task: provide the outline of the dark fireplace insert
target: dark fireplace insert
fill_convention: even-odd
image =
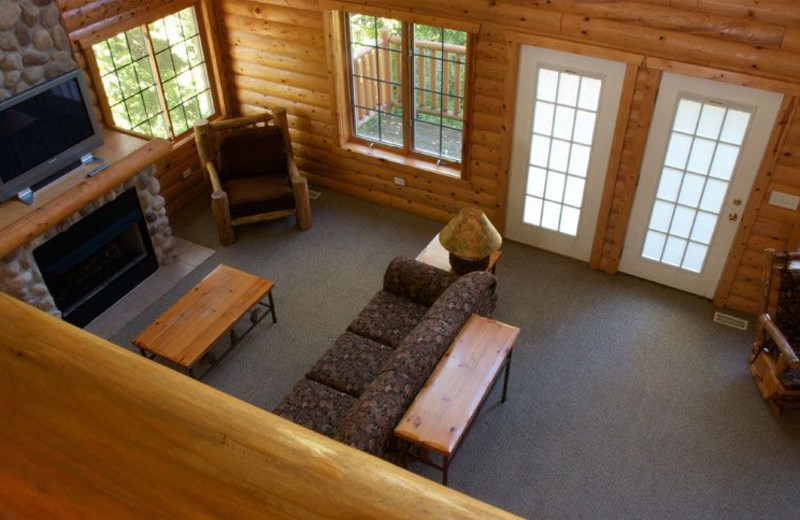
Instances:
[[[36,249],[33,254],[47,286],[65,321],[83,327],[118,300],[158,268],[158,264],[135,189],[131,188],[119,196]]]

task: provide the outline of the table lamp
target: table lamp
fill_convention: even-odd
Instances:
[[[439,236],[440,243],[449,253],[449,258],[452,269],[458,274],[465,274],[469,272],[484,270],[488,267],[491,253],[499,249],[502,243],[502,237],[482,210],[477,207],[465,207],[444,227]]]

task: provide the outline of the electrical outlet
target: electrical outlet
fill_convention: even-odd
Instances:
[[[394,177],[394,184],[398,186],[406,186],[406,183],[404,178],[400,177]]]
[[[182,178],[185,179],[189,178],[192,174],[192,172],[191,168],[188,168],[182,172]]]
[[[791,210],[797,210],[798,206],[800,203],[800,197],[782,192],[772,191],[769,200],[769,204],[775,206]]]

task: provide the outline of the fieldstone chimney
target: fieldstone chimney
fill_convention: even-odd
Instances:
[[[60,13],[56,0],[0,0],[0,102],[31,87],[61,75],[78,67],[72,56],[68,34],[62,24]]]

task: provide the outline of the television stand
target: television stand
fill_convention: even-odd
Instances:
[[[93,177],[103,170],[109,167],[110,163],[106,160],[89,153],[84,155],[77,160],[71,162],[51,175],[28,188],[19,192],[17,195],[18,199],[30,207],[34,204],[34,193],[74,170],[82,166],[92,164],[99,164],[85,175],[88,177]]]

